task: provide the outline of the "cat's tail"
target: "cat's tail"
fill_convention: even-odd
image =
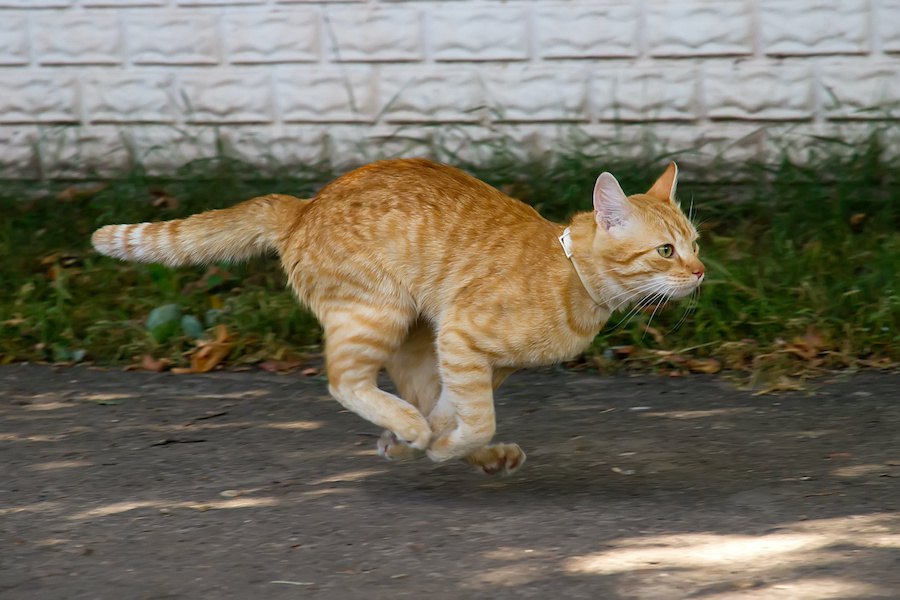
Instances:
[[[183,219],[150,223],[104,226],[93,233],[92,242],[95,249],[102,254],[124,260],[159,263],[171,266],[198,264],[222,261],[237,262],[274,250],[280,252],[292,225],[300,211],[309,201],[286,195],[273,194],[248,200],[230,208],[205,212]]]

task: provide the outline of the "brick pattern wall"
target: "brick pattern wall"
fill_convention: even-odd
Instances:
[[[900,0],[341,0],[0,0],[0,161],[6,174],[57,176],[123,170],[138,160],[151,169],[166,169],[225,147],[233,155],[262,164],[326,159],[358,162],[396,153],[421,154],[436,146],[470,154],[485,150],[480,141],[508,137],[521,152],[535,152],[574,135],[587,146],[652,137],[669,149],[694,148],[698,160],[719,156],[734,160],[763,156],[794,142],[800,151],[808,134],[845,135],[897,117],[900,100]]]

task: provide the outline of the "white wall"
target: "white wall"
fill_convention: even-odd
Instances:
[[[256,163],[305,161],[325,157],[345,163],[397,152],[422,153],[431,139],[470,152],[479,146],[467,142],[507,135],[527,151],[550,146],[574,128],[595,143],[650,133],[672,149],[698,146],[707,157],[717,153],[739,160],[772,152],[786,135],[801,147],[808,133],[851,135],[885,116],[900,100],[900,0],[643,0],[639,1],[463,0],[438,2],[425,0],[0,0],[0,159],[9,174],[58,176],[94,168],[112,172],[139,160],[156,170],[215,153],[216,136],[231,152]]]

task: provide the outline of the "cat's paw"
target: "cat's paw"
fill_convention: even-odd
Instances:
[[[393,432],[385,430],[381,436],[377,443],[378,455],[390,461],[407,461],[419,459],[425,456],[425,450],[414,448],[409,445],[402,442]]]
[[[507,476],[515,472],[523,466],[526,460],[526,455],[519,445],[514,444],[498,444],[486,446],[477,450],[465,458],[466,462],[476,467],[476,469],[485,474]]]
[[[428,447],[432,439],[432,431],[430,426],[426,419],[413,407],[409,407],[410,409],[407,421],[404,423],[391,423],[391,428],[400,442],[413,448],[414,449],[423,450]]]

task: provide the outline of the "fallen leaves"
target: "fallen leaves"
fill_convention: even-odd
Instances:
[[[803,336],[794,337],[791,342],[784,342],[782,339],[775,342],[786,352],[795,355],[805,361],[811,361],[820,355],[820,353],[828,347],[828,343],[822,334],[813,328],[809,328]]]
[[[709,374],[714,374],[720,372],[722,369],[722,362],[714,358],[699,358],[697,359],[689,359],[687,364],[688,368],[691,372]]]
[[[104,183],[80,183],[67,187],[56,195],[54,200],[65,203],[72,202],[94,196],[108,188],[110,184]]]
[[[659,366],[663,367],[663,373],[672,376],[683,376],[691,373],[714,374],[722,371],[722,362],[714,358],[697,358],[686,356],[682,352],[661,350],[654,350],[650,352],[658,357],[656,363]]]
[[[209,372],[221,363],[230,353],[234,346],[231,336],[225,326],[221,324],[215,327],[216,335],[214,340],[202,339],[196,342],[197,348],[190,354],[191,362],[190,373],[202,373]]]
[[[258,365],[260,369],[268,372],[282,374],[289,373],[297,370],[304,366],[305,361],[297,359],[298,360],[268,360],[264,361]]]
[[[211,339],[199,339],[194,342],[196,347],[186,354],[190,359],[190,367],[174,367],[170,369],[170,359],[162,358],[158,359],[149,354],[143,355],[138,362],[126,366],[124,370],[140,370],[154,372],[162,372],[168,370],[175,374],[203,373],[211,371],[222,363],[228,356],[235,345],[231,335],[224,325],[218,325],[215,329],[215,337]]]
[[[149,190],[150,195],[153,197],[152,203],[152,207],[170,211],[175,210],[179,207],[179,202],[177,198],[170,195],[161,189],[154,188]]]
[[[155,359],[152,355],[144,354],[139,362],[129,365],[124,368],[125,371],[140,370],[154,372],[161,372],[166,370],[170,363],[169,359]]]

